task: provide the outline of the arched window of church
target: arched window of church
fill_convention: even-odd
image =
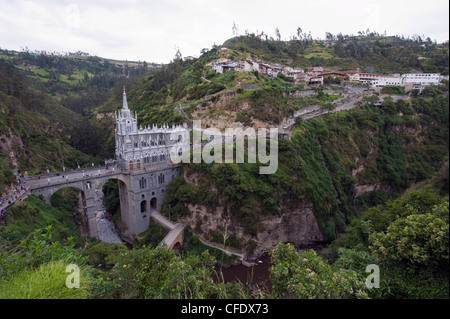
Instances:
[[[158,177],[158,182],[159,184],[163,184],[165,179],[163,174],[161,173]]]

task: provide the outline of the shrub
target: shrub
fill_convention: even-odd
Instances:
[[[118,254],[127,250],[127,248],[124,244],[120,244],[103,242],[101,242],[91,245],[86,249],[86,253],[89,257],[89,261],[92,265],[96,267],[109,269],[113,267],[115,262],[115,258]]]
[[[368,298],[365,285],[362,281],[358,280],[356,273],[353,271],[348,271],[340,269],[336,269],[320,258],[313,250],[303,251],[298,255],[293,245],[279,243],[277,247],[270,252],[272,264],[270,268],[270,277],[272,281],[272,296],[275,298],[287,299],[296,298],[316,298],[320,299],[329,298],[333,299],[348,298]]]
[[[160,247],[152,248],[145,247],[141,249],[129,251],[120,255],[116,264],[110,274],[110,280],[116,283],[115,297],[130,298],[184,299],[199,298],[225,298],[230,297],[229,292],[229,285],[225,285],[221,283],[215,283],[211,280],[212,274],[211,266],[215,264],[216,260],[206,251],[197,256],[191,255],[182,260],[173,250]]]
[[[421,214],[415,214],[402,218],[398,218],[389,226],[386,233],[382,232],[374,233],[370,235],[371,246],[369,247],[374,255],[381,259],[387,259],[415,267],[430,268],[436,268],[441,265],[448,268],[449,260],[449,232],[448,209],[448,202],[439,206],[435,206],[431,213]],[[410,204],[408,210],[414,209]]]
[[[387,94],[398,95],[405,95],[405,92],[403,88],[398,86],[385,86],[384,88],[383,86],[381,93]]]

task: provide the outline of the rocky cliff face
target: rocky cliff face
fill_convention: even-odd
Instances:
[[[273,249],[280,242],[287,242],[292,243],[297,247],[302,246],[318,244],[326,240],[325,236],[320,231],[315,217],[313,213],[313,205],[302,206],[278,216],[262,216],[259,224],[261,225],[255,237],[244,232],[245,227],[242,223],[228,214],[226,208],[219,199],[219,205],[213,210],[202,205],[187,203],[186,206],[189,210],[191,214],[182,218],[181,222],[189,224],[196,234],[202,238],[210,241],[214,240],[214,236],[227,234],[236,238],[239,242],[241,247],[234,250],[240,253],[246,255],[247,259],[255,258]],[[197,173],[189,175],[185,174],[185,180],[189,183],[197,184],[199,177]],[[213,186],[211,190],[216,193],[217,189]]]
[[[280,242],[288,242],[292,243],[296,246],[306,246],[318,244],[325,241],[325,237],[320,231],[316,220],[314,216],[312,206],[304,206],[280,216],[272,216],[262,218],[261,223],[262,227],[255,237],[250,236],[244,232],[244,225],[226,215],[224,206],[217,206],[214,211],[208,210],[205,206],[194,204],[186,204],[191,213],[191,216],[186,216],[180,221],[190,225],[196,234],[207,240],[211,240],[214,233],[223,235],[225,232],[229,235],[234,235],[241,242],[241,247],[237,251],[246,255],[250,258],[259,256],[273,249]],[[256,247],[249,252],[249,243],[252,241],[256,242]]]
[[[264,227],[264,231],[259,232],[257,236],[257,241],[259,244],[255,251],[256,255],[272,249],[280,242],[290,242],[297,246],[314,245],[324,241],[326,239],[319,229],[317,222],[313,213],[313,207],[311,205],[300,207],[293,211],[284,214],[279,217],[265,219],[262,223]]]
[[[23,142],[21,137],[13,133],[9,127],[7,134],[0,134],[0,151],[7,155],[7,161],[11,163],[15,167],[17,167],[20,154],[16,154],[19,150],[23,149]]]

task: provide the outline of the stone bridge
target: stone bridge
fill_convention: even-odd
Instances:
[[[158,212],[156,210],[152,210],[152,215],[153,219],[165,227],[170,229],[169,233],[165,237],[162,241],[160,245],[165,245],[171,249],[175,247],[178,244],[182,245],[183,241],[183,237],[185,225],[181,223],[173,224]]]
[[[92,169],[87,171],[78,171],[67,173],[62,172],[53,176],[39,179],[27,180],[27,184],[31,193],[43,197],[46,202],[50,204],[52,195],[57,191],[64,188],[72,187],[80,190],[82,207],[83,222],[88,229],[90,237],[97,237],[96,212],[101,204],[97,202],[96,191],[102,191],[103,186],[109,180],[114,179],[118,180],[120,201],[121,217],[126,226],[130,239],[148,229],[150,218],[156,215],[155,220],[161,223],[163,217],[159,214],[167,187],[173,179],[179,175],[180,168],[171,164],[166,164],[155,167],[131,170],[121,170],[118,166],[109,168],[105,167]],[[183,239],[182,233],[183,227],[169,223],[165,225],[171,230],[171,236],[163,241],[170,249],[177,243],[182,243]],[[173,232],[174,228],[178,230]]]

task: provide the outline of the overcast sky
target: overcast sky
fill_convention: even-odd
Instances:
[[[79,50],[103,57],[133,61],[143,61],[161,63],[167,63],[174,57],[178,46],[183,56],[198,56],[203,48],[211,48],[214,43],[219,45],[233,36],[232,27],[234,21],[238,26],[240,34],[261,32],[262,31],[275,38],[275,28],[279,28],[282,39],[287,40],[296,33],[296,29],[300,27],[306,32],[311,31],[313,38],[325,38],[325,32],[351,34],[368,29],[390,35],[424,35],[440,43],[449,39],[449,0],[275,0],[145,0],[88,0],[72,1],[40,0],[32,1],[0,0],[0,48],[19,50],[26,47],[31,50],[69,51],[74,52]]]

